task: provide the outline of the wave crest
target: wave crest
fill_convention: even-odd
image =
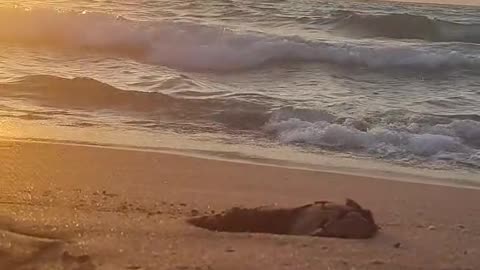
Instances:
[[[53,10],[32,10],[8,9],[2,8],[0,12],[0,42],[12,42],[30,46],[46,46],[78,50],[94,50],[105,53],[129,57],[150,63],[176,68],[198,71],[228,71],[257,68],[269,64],[281,62],[315,62],[349,66],[358,66],[376,69],[402,68],[431,70],[457,68],[480,68],[480,58],[478,54],[447,48],[439,48],[404,45],[396,46],[382,44],[338,43],[322,41],[308,41],[301,38],[274,36],[257,33],[241,33],[229,30],[219,26],[204,25],[193,23],[166,21],[154,22],[142,22],[116,18],[107,14],[91,13],[61,12]],[[13,22],[16,27],[11,27]]]
[[[13,82],[0,84],[0,96],[15,98],[28,99],[46,106],[67,109],[110,111],[125,113],[136,114],[153,120],[164,121],[172,120],[177,121],[190,121],[205,122],[209,121],[238,129],[257,129],[268,120],[268,108],[261,104],[249,102],[233,95],[226,97],[215,95],[210,95],[200,92],[194,93],[190,90],[189,95],[174,94],[170,95],[159,92],[147,92],[123,90],[88,77],[66,78],[48,75],[34,75],[25,77]],[[268,102],[270,98],[266,96],[258,95],[256,100]],[[253,121],[256,125],[252,126]]]

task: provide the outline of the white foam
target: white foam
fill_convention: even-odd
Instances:
[[[155,22],[140,22],[117,18],[106,14],[63,12],[47,9],[25,11],[17,8],[0,8],[0,41],[25,43],[32,46],[45,45],[70,49],[79,49],[86,48],[124,55],[157,64],[184,69],[221,71],[225,70],[246,69],[277,61],[324,62],[345,65],[357,65],[373,68],[412,68],[427,69],[480,66],[480,58],[478,54],[453,51],[445,48],[402,46],[387,45],[380,42],[367,44],[345,43],[335,43],[323,41],[310,42],[301,38],[269,36],[258,33],[241,33],[225,29],[220,26],[202,25],[191,23],[167,21]]]
[[[417,134],[409,136],[407,147],[409,151],[417,155],[424,156],[431,156],[437,154],[441,152],[452,152],[461,151],[465,148],[460,142],[457,138],[442,135],[430,134]]]
[[[328,122],[323,120],[315,121],[306,121],[298,118],[280,119],[274,118],[263,128],[268,132],[275,135],[282,143],[299,143],[331,148],[344,151],[362,152],[384,157],[392,157],[396,159],[408,159],[455,160],[467,163],[480,165],[479,160],[480,150],[471,145],[472,140],[478,140],[478,121],[456,120],[449,124],[433,125],[414,123],[409,123],[405,126],[397,125],[377,125],[364,130],[360,130],[350,123],[360,120],[347,119],[342,123]],[[407,126],[422,126],[422,128],[409,129]]]
[[[462,140],[467,144],[476,146],[480,146],[480,122],[475,121],[471,120],[455,120],[447,124],[426,125],[422,126],[415,123],[411,124],[410,129],[413,132],[419,132],[443,135],[451,137],[457,137]]]

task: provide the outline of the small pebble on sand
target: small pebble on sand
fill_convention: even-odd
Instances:
[[[432,225],[431,224],[428,228],[428,230],[432,230],[430,231],[436,230],[436,227]]]

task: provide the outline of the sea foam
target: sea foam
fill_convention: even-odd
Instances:
[[[325,117],[324,113],[319,114],[319,119],[313,119],[310,112],[305,118],[301,113],[295,116],[287,110],[288,117],[273,115],[269,122],[264,126],[264,130],[274,136],[283,143],[292,144],[304,144],[342,151],[372,154],[379,157],[397,159],[444,159],[461,160],[465,163],[478,164],[479,147],[480,123],[472,120],[452,120],[447,124],[441,124],[425,121],[419,124],[414,117],[406,121],[382,123],[383,119],[376,119],[377,123],[368,123],[364,119],[338,118],[332,121],[329,116]],[[286,114],[281,109],[277,114]]]

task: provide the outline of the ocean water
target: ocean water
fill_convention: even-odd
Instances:
[[[367,160],[382,168],[399,167],[421,173],[427,170],[460,175],[467,172],[469,181],[480,181],[480,11],[480,7],[367,1],[281,0],[260,1],[242,0],[181,0],[106,1],[90,0],[68,1],[7,1],[0,3],[0,123],[3,127],[0,136],[60,139],[66,133],[69,140],[88,140],[102,142],[102,130],[115,134],[136,134],[113,142],[128,145],[143,145],[231,152],[249,156],[273,153],[268,157],[321,164],[326,156],[349,159],[351,164]],[[39,131],[47,127],[56,130],[47,134]],[[16,126],[14,131],[7,126]]]

